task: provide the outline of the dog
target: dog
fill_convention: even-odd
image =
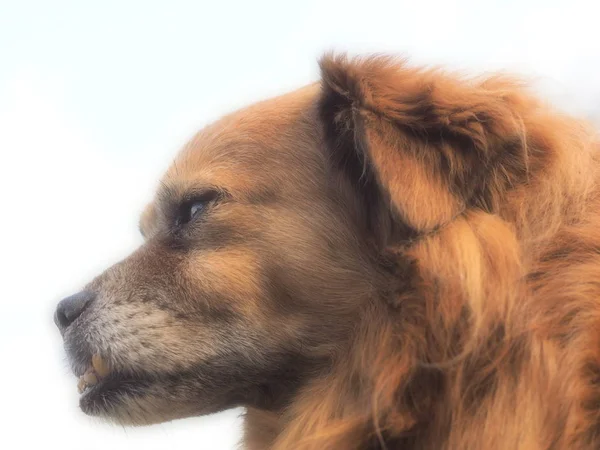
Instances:
[[[162,179],[153,202],[143,212],[139,225],[145,244],[93,280],[81,292],[59,302],[55,315],[73,371],[79,378],[82,412],[125,424],[144,425],[245,406],[244,449],[316,449],[595,449],[600,447],[600,147],[597,131],[581,120],[553,110],[518,79],[500,75],[472,79],[436,68],[416,68],[400,58],[381,56],[356,57],[328,54],[320,60],[321,80],[302,89],[247,107],[204,128],[184,147]]]

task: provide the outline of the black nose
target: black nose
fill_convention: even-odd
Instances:
[[[76,320],[95,297],[95,293],[88,291],[82,291],[78,293],[68,297],[59,302],[55,313],[54,320],[60,331],[63,332]]]

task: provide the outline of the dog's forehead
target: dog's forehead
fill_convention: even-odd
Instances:
[[[239,186],[244,187],[251,183],[267,182],[270,175],[292,170],[292,166],[298,166],[292,160],[304,157],[308,159],[315,156],[310,154],[310,148],[317,137],[315,109],[319,92],[319,84],[312,84],[299,90],[252,105],[228,115],[198,132],[181,151],[165,175],[163,183],[170,185],[202,184],[228,187],[234,189]]]

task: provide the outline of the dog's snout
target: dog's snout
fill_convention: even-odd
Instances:
[[[82,291],[78,293],[68,297],[59,302],[54,317],[54,321],[61,332],[64,332],[70,324],[71,324],[76,320],[95,297],[95,293],[88,291]]]

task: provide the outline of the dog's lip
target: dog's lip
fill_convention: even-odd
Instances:
[[[138,388],[149,383],[156,382],[160,377],[155,375],[144,373],[136,373],[125,370],[118,370],[111,367],[105,358],[103,358],[98,354],[94,354],[91,359],[91,363],[87,367],[87,369],[80,369],[78,374],[78,390],[82,397],[89,397],[101,392],[126,390],[130,388]]]
[[[91,416],[100,416],[111,415],[111,405],[113,406],[124,397],[133,397],[143,395],[149,384],[147,380],[127,377],[112,372],[109,376],[100,380],[95,384],[87,386],[81,393],[79,400],[79,406],[84,413]]]
[[[79,405],[83,412],[92,416],[102,415],[107,413],[106,408],[113,402],[124,396],[134,396],[143,394],[145,387],[152,383],[151,376],[147,378],[140,374],[134,375],[125,371],[116,370],[112,370],[105,360],[98,355],[93,355],[91,363],[85,372],[79,377],[78,388],[80,395]]]
[[[138,386],[149,381],[143,378],[136,378],[115,373],[112,373],[106,377],[95,380],[91,383],[84,382],[83,389],[79,390],[82,398],[92,396],[98,393],[105,392],[111,390],[118,390],[123,388]]]

